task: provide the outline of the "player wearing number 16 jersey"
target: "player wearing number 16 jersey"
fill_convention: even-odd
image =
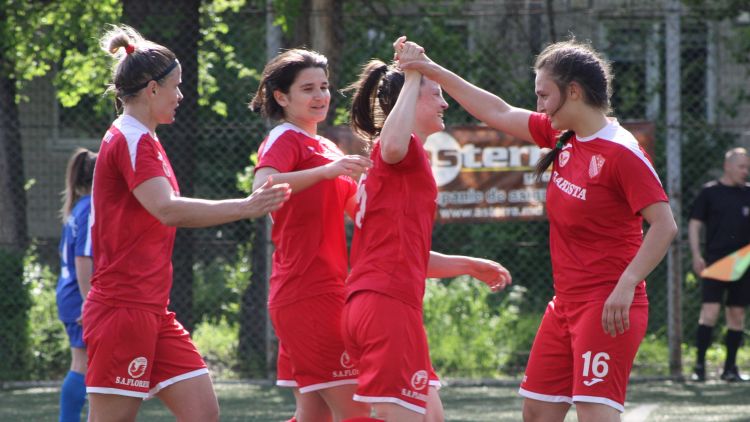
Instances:
[[[651,162],[630,133],[608,116],[611,91],[610,66],[589,46],[572,40],[549,45],[536,59],[537,113],[511,106],[503,100],[469,83],[423,56],[402,66],[418,70],[440,82],[449,94],[474,115],[494,128],[553,150],[538,163],[537,175],[541,175],[554,162],[547,191],[547,212],[550,223],[550,240],[555,296],[549,304],[533,345],[520,392],[524,397],[524,421],[563,421],[571,403],[575,402],[579,420],[618,421],[624,408],[626,386],[634,357],[646,330],[648,311],[644,279],[663,258],[677,230],[666,196]],[[649,232],[643,237],[642,224],[644,219],[650,224]]]
[[[371,154],[373,166],[358,186],[354,236],[351,254],[351,272],[347,282],[347,301],[344,308],[342,328],[347,350],[359,369],[358,387],[353,399],[372,404],[379,418],[391,421],[427,420],[432,421],[443,420],[442,407],[437,391],[438,380],[432,369],[422,316],[422,303],[426,277],[450,277],[468,273],[498,290],[510,282],[510,274],[496,262],[470,257],[441,255],[430,251],[433,221],[436,207],[437,188],[423,144],[427,136],[444,128],[442,117],[447,106],[439,85],[415,72],[403,72],[378,60],[368,63],[356,83],[351,112],[352,124],[356,132],[366,138],[379,137],[374,143]],[[394,45],[399,56],[414,56],[419,51],[399,38]],[[373,118],[375,114],[387,116],[382,126]]]

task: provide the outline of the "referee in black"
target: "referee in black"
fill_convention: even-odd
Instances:
[[[721,177],[704,185],[693,206],[688,226],[693,269],[698,276],[706,266],[750,243],[750,185],[747,181],[750,162],[747,152],[744,148],[733,148],[726,153]],[[692,380],[701,382],[706,380],[705,355],[712,342],[713,331],[717,321],[722,303],[725,303],[725,315],[727,330],[725,339],[726,357],[724,368],[720,378],[728,382],[747,381],[749,378],[739,372],[736,363],[737,352],[742,342],[746,307],[750,304],[750,271],[748,271],[736,282],[725,282],[709,279],[702,279],[702,304],[696,338],[697,355]],[[705,231],[705,256],[701,252],[701,231]]]

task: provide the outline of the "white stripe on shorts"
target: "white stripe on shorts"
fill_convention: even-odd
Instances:
[[[153,398],[159,391],[177,382],[185,380],[199,376],[205,374],[209,372],[207,368],[201,368],[166,380],[161,382],[154,387],[149,392],[147,399]]]
[[[353,397],[354,400],[369,403],[391,403],[396,404],[423,415],[427,412],[425,407],[421,407],[394,397],[380,397],[362,396],[355,394]]]
[[[518,393],[522,396],[532,399],[546,402],[559,403],[563,403],[561,402],[572,404],[574,400],[568,396],[558,396],[548,395],[531,392],[520,387]]]

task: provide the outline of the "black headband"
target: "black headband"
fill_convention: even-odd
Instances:
[[[174,61],[168,66],[159,74],[143,83],[133,87],[127,89],[123,89],[122,96],[128,96],[136,93],[142,89],[146,87],[151,80],[158,81],[162,79],[168,75],[179,63],[178,59],[174,59]]]

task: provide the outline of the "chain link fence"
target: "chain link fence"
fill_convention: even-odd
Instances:
[[[153,40],[173,48],[183,65],[183,99],[175,124],[158,129],[185,196],[223,198],[244,195],[242,176],[270,125],[246,109],[268,56],[267,46],[318,48],[330,58],[333,93],[330,118],[321,132],[335,134],[334,126],[346,124],[347,98],[336,91],[355,80],[361,66],[371,58],[391,59],[391,42],[401,33],[424,46],[431,58],[514,105],[535,108],[533,58],[547,43],[570,37],[590,41],[614,63],[614,114],[622,121],[647,121],[654,124],[653,160],[664,183],[667,165],[666,140],[667,78],[678,78],[681,83],[681,192],[675,199],[682,203],[681,230],[676,246],[683,250],[682,341],[691,345],[700,303],[698,284],[690,269],[686,225],[690,207],[702,184],[718,176],[725,149],[750,144],[750,104],[747,96],[748,56],[748,19],[746,14],[714,21],[685,7],[681,9],[680,75],[666,75],[665,2],[603,0],[529,1],[493,0],[421,2],[388,1],[270,2],[249,0],[232,2],[126,1],[98,18],[129,23]],[[58,80],[70,63],[62,57],[47,73],[25,84],[16,105],[13,90],[2,89],[0,172],[3,194],[0,200],[0,280],[6,292],[0,300],[0,350],[7,354],[0,366],[0,381],[61,378],[69,363],[67,338],[53,308],[60,226],[58,215],[66,160],[76,145],[97,150],[102,135],[115,116],[111,98],[101,96],[106,78],[90,82],[102,90],[83,94],[73,106],[63,97],[71,88]],[[459,282],[429,283],[425,312],[436,368],[448,374],[483,378],[521,374],[538,321],[553,292],[546,220],[435,224],[433,248],[441,252],[479,256],[500,261],[514,274],[514,290],[489,296],[478,287]],[[274,377],[275,343],[265,311],[269,247],[267,223],[261,219],[199,230],[179,229],[174,256],[175,277],[170,306],[190,330],[217,377]],[[636,375],[667,375],[667,267],[663,262],[648,279],[651,315],[646,343],[663,344],[650,359],[638,360]],[[448,126],[478,124],[450,98],[445,120]],[[440,318],[438,301],[450,301],[451,322]],[[315,46],[315,33],[326,32],[336,43]],[[87,37],[99,37],[104,26],[83,29]],[[476,331],[467,331],[468,315],[478,314]],[[284,31],[267,31],[268,24],[275,21]],[[479,300],[487,306],[473,309],[467,302]],[[104,54],[95,52],[97,65],[105,63]],[[277,4],[276,15],[268,15],[272,4]],[[344,148],[359,148],[350,142]]]

